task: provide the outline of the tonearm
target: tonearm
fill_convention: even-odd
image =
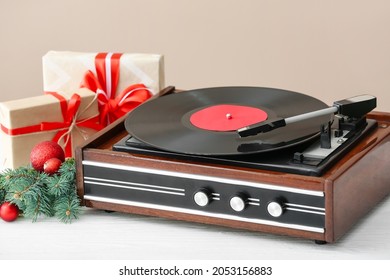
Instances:
[[[264,121],[257,123],[238,129],[237,132],[240,137],[246,137],[268,132],[275,129],[286,126],[289,124],[294,123],[313,118],[329,114],[337,114],[354,118],[360,118],[364,116],[371,111],[376,107],[376,97],[369,95],[361,95],[353,97],[334,102],[333,106],[323,109],[302,114],[285,118],[278,118]]]

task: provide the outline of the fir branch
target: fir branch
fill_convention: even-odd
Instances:
[[[6,186],[15,182],[15,180],[24,179],[36,179],[42,174],[30,167],[20,167],[16,169],[9,169],[5,170],[3,174],[4,178],[4,182],[5,186]]]
[[[6,181],[5,177],[6,177],[2,171],[0,174],[0,203],[2,204],[4,202],[6,194],[5,183],[5,179]]]
[[[0,188],[0,204],[2,204],[5,200],[6,192],[4,188]]]
[[[52,209],[52,200],[48,194],[47,189],[41,186],[37,186],[29,189],[31,190],[24,196],[25,202],[25,208],[23,212],[24,216],[32,219],[34,223],[40,215],[49,216],[47,217],[53,216],[54,212]]]
[[[72,186],[73,180],[69,180],[68,176],[56,175],[52,176],[47,178],[47,185],[49,193],[55,197],[58,197],[66,194],[71,186]]]
[[[9,168],[0,174],[0,202],[9,201],[17,205],[25,217],[31,218],[34,223],[40,215],[49,216],[55,216],[61,221],[65,223],[70,223],[73,219],[77,219],[80,213],[80,201],[77,196],[76,187],[76,173],[75,160],[72,158],[66,160],[60,167],[58,174],[51,176],[45,173],[36,171],[31,167],[21,167],[13,170]]]
[[[75,179],[76,175],[76,168],[75,159],[73,158],[67,158],[62,164],[59,170],[59,173],[63,176],[67,178],[68,178],[68,180],[72,181]]]
[[[7,182],[6,187],[8,191],[6,195],[5,200],[17,205],[21,211],[25,212],[29,204],[37,204],[41,199],[41,195],[47,195],[43,192],[46,187],[45,182],[48,176],[44,173],[40,173],[32,169],[20,168],[7,173]],[[43,199],[44,202],[48,199]],[[37,211],[40,213],[41,211]]]
[[[74,219],[78,219],[81,209],[80,205],[80,201],[75,191],[69,191],[67,195],[59,197],[55,202],[54,208],[55,210],[55,216],[61,221],[65,223],[70,223]]]

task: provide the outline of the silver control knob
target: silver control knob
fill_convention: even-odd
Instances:
[[[211,200],[210,199],[210,195],[209,191],[205,190],[200,190],[194,194],[194,200],[197,205],[203,207],[209,204]]]
[[[278,202],[272,201],[274,202],[270,202],[267,207],[267,210],[270,215],[274,217],[280,217],[282,215],[284,210],[282,204]]]
[[[241,196],[238,195],[231,198],[230,202],[230,206],[234,211],[239,212],[243,211],[244,210],[246,206],[246,202],[244,198]]]

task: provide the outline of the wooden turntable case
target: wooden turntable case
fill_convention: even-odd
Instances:
[[[321,177],[316,177],[253,169],[212,164],[197,163],[143,155],[135,155],[124,152],[113,151],[112,146],[128,134],[124,126],[125,117],[119,119],[95,135],[76,150],[77,178],[78,194],[84,206],[98,209],[154,216],[171,219],[189,221],[276,234],[286,235],[314,240],[319,243],[326,242],[334,242],[344,235],[354,224],[372,209],[390,193],[390,114],[382,112],[372,112],[367,117],[378,121],[378,128],[364,138],[345,156]],[[83,168],[81,164],[83,160],[149,168],[193,174],[209,175],[232,179],[236,179],[308,190],[320,191],[324,193],[325,201],[325,233],[320,233],[274,226],[258,224],[177,212],[88,200],[84,198]]]

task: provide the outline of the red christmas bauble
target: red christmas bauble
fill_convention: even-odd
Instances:
[[[50,159],[55,158],[59,159],[62,163],[65,159],[65,155],[63,150],[61,146],[57,143],[53,141],[43,141],[34,146],[30,154],[30,161],[34,169],[40,172],[44,170],[44,163]]]
[[[0,207],[0,217],[5,221],[10,222],[16,220],[19,214],[19,210],[18,206],[9,202],[4,202]]]
[[[60,159],[56,158],[52,158],[48,160],[44,163],[43,171],[46,173],[51,175],[57,173],[62,163],[62,162]]]

